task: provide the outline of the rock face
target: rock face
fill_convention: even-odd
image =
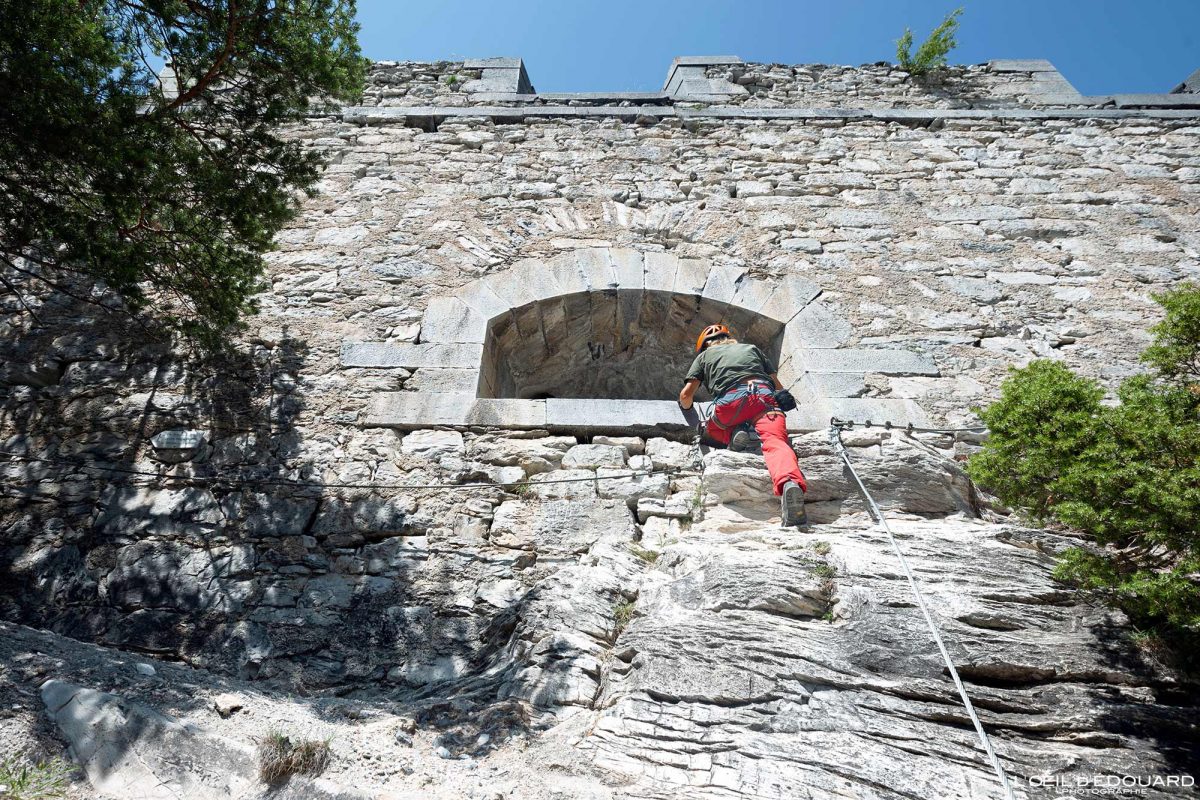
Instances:
[[[301,615],[321,652],[276,652],[282,628],[267,627],[262,676],[272,664],[304,664],[297,677],[324,681],[368,708],[405,709],[431,730],[446,729],[458,713],[473,719],[508,719],[518,708],[526,731],[543,730],[529,755],[502,736],[481,754],[469,748],[488,726],[427,741],[432,753],[473,754],[516,774],[548,759],[571,765],[566,775],[592,775],[594,797],[998,797],[998,786],[885,536],[872,522],[835,462],[824,433],[796,441],[812,483],[816,524],[809,531],[783,530],[760,455],[719,451],[702,454],[696,474],[677,475],[665,497],[639,500],[636,515],[626,502],[578,492],[568,497],[514,496],[480,507],[460,530],[435,535],[406,573],[365,563],[364,572],[305,578],[285,619]],[[1035,798],[1050,776],[1178,774],[1193,769],[1197,732],[1187,686],[1139,652],[1120,613],[1092,606],[1050,578],[1054,553],[1074,542],[1060,535],[974,518],[971,494],[942,437],[849,434],[851,458],[884,508],[1018,796]],[[53,682],[42,691],[53,720],[70,742],[80,741],[87,726],[136,725],[172,749],[169,731],[192,737],[174,721],[116,719],[116,699]],[[134,787],[160,768],[140,750],[138,764],[99,752],[75,756]],[[417,785],[402,773],[355,784],[362,790],[379,793]],[[226,692],[203,707],[233,724],[235,703]],[[512,796],[555,797],[556,783],[548,779]],[[134,796],[113,779],[96,783],[117,797]],[[652,440],[632,447],[662,454],[667,443]],[[573,476],[587,469],[567,467],[538,475]],[[576,457],[588,461],[607,451],[584,449]],[[219,669],[228,665],[207,654],[201,660]],[[115,729],[87,741],[128,735]],[[353,552],[376,553],[385,540]],[[1176,797],[1165,789],[1146,796]]]
[[[1184,97],[1171,112],[1116,110],[1065,91],[1046,62],[1008,62],[951,70],[942,85],[919,84],[892,69],[684,62],[669,93],[646,98],[535,97],[518,62],[383,63],[373,73],[364,109],[316,116],[288,132],[330,157],[319,188],[271,253],[261,313],[225,355],[200,358],[62,296],[27,292],[41,326],[9,295],[0,298],[0,616],[51,632],[16,632],[8,672],[18,706],[52,676],[105,708],[97,719],[181,736],[191,714],[246,748],[240,727],[279,711],[317,727],[329,720],[296,711],[316,698],[410,718],[372,770],[347,770],[348,783],[368,793],[457,798],[484,786],[459,779],[489,759],[508,797],[998,797],[998,789],[886,540],[872,523],[821,429],[830,416],[959,424],[996,393],[1009,366],[1052,357],[1105,382],[1130,374],[1157,310],[1149,296],[1200,274],[1200,128]],[[844,436],[852,459],[895,527],[1019,797],[1048,796],[1043,777],[1194,772],[1196,688],[1139,650],[1125,620],[1050,579],[1054,554],[1073,540],[987,515],[960,466],[980,438],[857,428]],[[637,409],[668,407],[697,327],[725,314],[774,356],[802,399],[794,445],[809,479],[810,532],[783,531],[760,455],[698,449],[688,428],[638,418]],[[191,665],[202,708],[144,684],[118,685],[104,669],[78,671],[66,637],[119,649],[89,651],[88,664],[133,659],[166,676]],[[375,414],[382,398],[422,413],[420,426]],[[72,742],[81,729],[51,691],[48,713]],[[124,701],[149,710],[117,720]],[[273,690],[270,710],[245,698]],[[391,768],[412,745],[411,771]],[[25,740],[3,719],[0,735]]]

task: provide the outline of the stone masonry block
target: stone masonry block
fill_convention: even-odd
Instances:
[[[796,276],[788,275],[778,280],[770,297],[762,306],[759,313],[781,322],[787,322],[791,319],[821,293],[820,287],[810,281]]]
[[[680,259],[671,290],[675,294],[694,295],[700,295],[708,279],[709,271],[707,263],[698,259]]]
[[[723,304],[727,304],[732,302],[738,290],[738,281],[745,276],[745,269],[731,266],[714,266],[710,270],[702,292],[704,298]]]
[[[775,290],[775,286],[770,282],[752,278],[747,274],[743,274],[735,281],[736,289],[731,303],[735,305],[757,314],[769,301]]]
[[[598,291],[617,288],[618,283],[612,265],[609,260],[605,249],[595,248],[576,249],[572,254],[591,291]]]
[[[543,428],[546,423],[546,401],[542,400],[478,398],[472,403],[467,415],[467,423],[475,425],[527,428]]]
[[[434,367],[468,369],[479,367],[484,348],[481,344],[463,343],[441,343],[397,344],[362,342],[345,342],[342,347],[341,362],[342,367],[405,367],[409,368]]]
[[[932,358],[926,355],[905,350],[831,349],[799,349],[792,352],[791,356],[805,364],[809,371],[828,373],[880,373],[890,375],[917,375],[936,376],[940,374]]]
[[[561,288],[563,294],[573,294],[588,291],[589,285],[583,270],[572,254],[568,253],[554,257],[547,262],[547,266],[554,280]]]
[[[516,264],[504,274],[510,280],[522,286],[525,291],[535,300],[539,301],[558,296],[565,293],[563,288],[557,281],[553,272],[545,261],[533,259],[525,259]]]
[[[378,394],[363,423],[367,427],[419,428],[434,425],[468,425],[468,416],[476,399],[471,393],[389,392]]]
[[[525,286],[514,280],[510,272],[504,272],[482,279],[489,289],[502,300],[510,305],[508,307],[515,309],[532,303],[535,299]]]
[[[830,311],[822,302],[812,302],[807,305],[785,325],[783,348],[785,354],[793,350],[811,348],[830,348],[837,347],[848,341],[852,333],[852,328],[846,320]]]
[[[636,290],[641,291],[644,287],[644,260],[641,252],[626,247],[607,250],[618,286],[622,290]]]
[[[592,428],[626,428],[640,426],[652,426],[662,424],[682,427],[687,424],[682,412],[676,403],[667,401],[550,398],[545,401],[547,413],[546,422],[547,427]]]
[[[843,398],[852,398],[861,395],[865,390],[865,375],[861,373],[824,373],[810,372],[803,375],[801,383],[806,393],[813,396]]]
[[[405,385],[406,390],[428,392],[466,392],[473,393],[479,390],[480,384],[480,371],[476,369],[451,369],[432,367],[425,367],[417,370],[408,380]]]
[[[469,283],[455,292],[455,296],[479,313],[484,318],[489,321],[499,315],[507,312],[510,308],[507,302],[496,294],[484,280],[479,280]]]
[[[644,283],[646,290],[670,292],[674,284],[675,276],[682,259],[674,254],[652,251],[644,254]]]
[[[486,340],[487,319],[457,297],[436,297],[430,302],[422,319],[420,337],[423,342],[468,343],[482,343]]]

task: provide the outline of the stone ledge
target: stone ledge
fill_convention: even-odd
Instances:
[[[938,120],[1003,120],[1026,121],[1069,119],[1121,120],[1126,119],[1200,119],[1200,108],[1187,107],[1167,108],[961,109],[758,108],[721,106],[687,109],[670,106],[529,106],[517,107],[480,105],[463,107],[441,106],[359,106],[342,108],[342,122],[359,125],[396,124],[425,127],[446,118],[487,117],[498,123],[521,123],[530,119],[574,119],[615,118],[633,122],[639,119],[720,120],[768,120],[791,121],[824,120],[873,120],[920,124]],[[1156,95],[1176,104],[1180,95]]]
[[[1145,108],[1192,109],[1200,110],[1200,94],[1176,93],[1166,94],[1116,94],[1111,96],[1112,101],[1118,109]]]
[[[650,430],[681,431],[694,426],[695,416],[687,415],[673,401],[661,400],[586,399],[556,398],[533,400],[479,398],[467,393],[435,392],[392,392],[379,395],[372,409],[361,423],[362,427],[379,427],[409,430],[438,426],[464,427],[483,426],[511,429],[544,429],[559,432],[598,433],[631,433]],[[898,426],[927,424],[927,416],[913,400],[886,398],[820,398],[801,405],[788,414],[788,431],[805,432],[826,429],[832,416],[857,421],[890,422]],[[710,403],[698,403],[704,417],[708,416]]]
[[[987,62],[988,69],[993,72],[1001,73],[1022,72],[1059,72],[1053,63],[1045,59],[995,59]]]

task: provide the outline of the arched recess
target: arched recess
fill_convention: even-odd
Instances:
[[[912,401],[860,397],[865,374],[937,375],[930,358],[907,350],[846,348],[853,329],[819,300],[820,287],[797,275],[769,281],[752,278],[746,269],[655,251],[614,248],[585,248],[546,259],[528,259],[428,303],[417,344],[347,343],[342,350],[343,367],[414,368],[416,391],[381,393],[364,425],[413,428],[435,425],[477,425],[593,431],[681,428],[687,425],[674,400],[691,357],[696,331],[704,325],[725,320],[741,339],[761,345],[778,363],[780,377],[802,403],[789,417],[791,428],[804,431],[826,426],[830,416],[902,423],[924,421],[924,415]]]

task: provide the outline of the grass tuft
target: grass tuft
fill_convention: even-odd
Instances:
[[[0,759],[0,797],[4,800],[51,800],[64,797],[74,768],[71,764],[59,758],[33,762],[23,754],[14,754]]]
[[[292,775],[299,774],[315,776],[323,772],[327,765],[330,757],[329,740],[304,740],[293,742],[289,737],[278,731],[271,731],[258,743],[259,771],[260,778],[267,784],[275,784],[285,781]]]
[[[654,564],[659,559],[660,553],[649,550],[636,545],[630,545],[629,548],[632,554],[647,564]]]
[[[636,601],[628,600],[622,600],[614,609],[615,634],[619,636],[635,616]]]

